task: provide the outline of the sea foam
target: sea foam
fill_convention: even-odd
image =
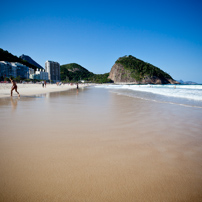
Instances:
[[[98,86],[96,87],[101,87],[113,89],[126,89],[134,91],[146,92],[160,95],[173,97],[180,98],[190,99],[200,101],[202,101],[202,85],[104,85],[102,86]]]

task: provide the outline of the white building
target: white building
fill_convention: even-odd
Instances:
[[[17,76],[17,64],[16,64],[13,62],[11,62],[12,70],[12,75],[15,79]]]
[[[41,80],[48,80],[49,79],[48,76],[48,72],[45,72],[45,70],[40,70],[42,69],[38,70],[37,68],[37,72],[36,70],[35,75],[40,75],[37,77]]]
[[[14,69],[14,72],[16,69],[16,76],[14,76],[15,79],[18,75],[19,76],[23,79],[28,79],[29,77],[29,67],[27,67],[27,66],[17,62],[11,62],[11,64]]]
[[[34,79],[34,69],[30,68],[29,69],[29,77],[30,79]]]
[[[58,62],[50,61],[49,60],[45,62],[45,68],[47,73],[48,71],[49,80],[55,82],[59,82],[60,80],[60,64]]]
[[[7,77],[11,77],[11,76],[15,78],[18,76],[19,76],[24,79],[27,78],[29,78],[29,67],[26,66],[20,63],[14,62],[0,61],[0,76]]]

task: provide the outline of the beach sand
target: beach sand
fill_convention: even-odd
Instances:
[[[18,91],[22,97],[23,96],[38,95],[47,93],[52,92],[65,91],[70,89],[74,89],[77,87],[76,84],[71,84],[73,85],[67,84],[58,85],[54,84],[47,84],[43,89],[42,84],[23,84],[19,83],[21,84],[17,84],[18,88]],[[0,98],[6,97],[10,97],[10,90],[12,86],[12,84],[10,83],[6,84],[2,83],[0,83]],[[88,84],[79,84],[80,87],[84,87],[90,85]],[[19,96],[18,95],[14,89],[13,93],[13,97]]]
[[[27,96],[20,98],[0,98],[0,105],[0,201],[15,201],[24,202],[47,201],[104,202],[165,201],[202,201],[202,134],[202,110],[194,108],[148,101],[115,94],[105,89],[90,88],[77,89],[38,96]]]

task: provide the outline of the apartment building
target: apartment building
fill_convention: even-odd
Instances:
[[[38,70],[37,68],[37,71],[35,73],[36,76],[35,77],[36,79],[43,80],[49,80],[48,76],[48,72],[44,72],[46,71],[43,69]]]
[[[19,76],[24,79],[28,79],[29,77],[29,67],[26,66],[20,63],[16,62],[12,63],[11,62],[12,66],[16,69],[16,75]]]
[[[19,76],[24,79],[29,78],[29,67],[26,66],[20,63],[14,62],[0,61],[0,77],[4,76],[2,77],[6,78],[4,77],[11,77],[11,76],[15,78],[18,76]]]
[[[0,61],[0,77],[5,77],[3,78],[8,77],[9,77],[13,75],[13,73],[16,74],[16,70],[14,73],[12,70],[12,66],[10,62],[4,61]]]
[[[57,82],[61,81],[60,80],[60,64],[58,62],[50,61],[49,60],[45,62],[45,69],[47,73],[48,71],[48,76],[50,81]]]

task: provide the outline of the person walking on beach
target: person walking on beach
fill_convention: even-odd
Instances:
[[[15,81],[10,78],[9,78],[12,84],[11,91],[11,97],[13,93],[14,88],[15,90],[19,97],[20,97],[20,95],[18,91],[17,90],[17,85]]]
[[[46,87],[46,81],[45,79],[44,83],[45,89]]]
[[[42,86],[44,89],[44,81],[42,81]]]

